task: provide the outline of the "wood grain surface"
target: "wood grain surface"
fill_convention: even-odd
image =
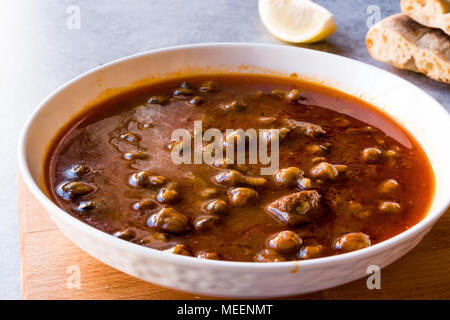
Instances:
[[[23,299],[215,299],[172,290],[148,283],[125,274],[112,268],[93,258],[81,250],[62,234],[24,184],[19,176],[19,229],[21,244],[21,285]],[[289,299],[450,299],[450,211],[447,212],[417,247],[399,260],[381,271],[381,289],[369,290],[366,285],[367,277],[342,286],[327,290],[297,297],[289,297]],[[79,289],[70,285],[74,268],[80,271],[81,280]]]

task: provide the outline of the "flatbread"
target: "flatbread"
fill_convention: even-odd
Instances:
[[[397,14],[388,17],[374,25],[367,34],[366,39],[366,44],[369,52],[374,59],[391,64],[397,68],[420,72],[433,79],[444,82],[450,83],[450,36],[440,30],[426,27],[419,24],[404,14]]]
[[[401,8],[403,13],[408,15],[412,19],[421,24],[433,28],[438,28],[442,30],[447,34],[450,35],[450,0],[401,0]]]

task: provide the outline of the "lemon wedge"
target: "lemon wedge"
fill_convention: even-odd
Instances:
[[[259,0],[258,6],[260,18],[265,26],[271,34],[280,39],[288,42],[297,43],[308,43],[320,41],[332,35],[336,30],[336,25],[333,19],[332,13],[325,8],[309,0]]]

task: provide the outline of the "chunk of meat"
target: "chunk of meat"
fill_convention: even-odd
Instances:
[[[354,232],[352,233],[348,233],[341,236],[336,239],[333,246],[336,250],[346,252],[354,251],[368,247],[372,244],[371,243],[369,236],[363,233],[359,232]]]
[[[318,192],[314,190],[309,191],[303,191],[290,194],[282,197],[266,206],[266,211],[281,222],[291,226],[296,226],[303,223],[312,221],[313,220],[320,216],[321,212],[320,201],[320,196]]]
[[[150,216],[147,222],[149,227],[155,227],[162,231],[174,234],[179,234],[188,231],[190,228],[189,221],[188,217],[172,208],[163,208],[158,212]]]
[[[267,241],[267,245],[269,248],[281,253],[291,253],[299,249],[302,244],[302,240],[295,232],[291,231],[281,231]]]
[[[257,262],[282,262],[287,260],[282,256],[282,255],[275,251],[270,249],[264,249],[254,256],[254,261]]]
[[[293,133],[304,135],[310,137],[317,137],[325,134],[326,132],[321,126],[317,125],[307,122],[298,121],[293,119],[287,119],[284,121],[287,128],[293,131]]]

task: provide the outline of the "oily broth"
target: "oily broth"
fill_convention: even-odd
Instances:
[[[95,106],[74,119],[58,133],[47,154],[45,172],[46,185],[54,202],[77,218],[105,232],[111,233],[130,227],[137,235],[130,241],[137,242],[156,231],[146,225],[149,214],[140,214],[131,208],[134,203],[143,198],[153,198],[157,190],[135,189],[126,184],[128,177],[134,172],[149,169],[168,179],[178,181],[183,201],[172,206],[191,219],[198,216],[202,200],[197,195],[204,183],[219,190],[215,198],[227,199],[227,189],[213,183],[210,178],[219,170],[206,165],[173,165],[167,147],[173,128],[192,128],[194,120],[203,120],[203,128],[234,129],[267,128],[256,119],[261,116],[286,117],[319,125],[327,131],[326,136],[317,138],[303,137],[282,142],[280,146],[280,168],[295,166],[307,173],[313,166],[310,155],[305,153],[305,146],[314,143],[331,143],[330,153],[326,157],[328,162],[348,165],[348,176],[321,188],[320,193],[329,210],[327,217],[313,223],[292,228],[281,224],[264,210],[266,204],[295,190],[277,186],[269,176],[269,187],[257,191],[261,200],[249,206],[234,208],[231,213],[221,218],[220,224],[208,232],[191,232],[180,235],[169,235],[166,244],[150,243],[150,247],[165,249],[176,243],[184,243],[195,253],[202,251],[217,252],[223,260],[251,261],[256,252],[264,247],[268,236],[287,229],[294,231],[301,236],[305,244],[322,244],[325,248],[324,255],[338,254],[331,246],[335,238],[347,232],[362,232],[369,235],[373,244],[383,241],[402,232],[419,222],[426,214],[434,192],[434,178],[428,159],[419,145],[409,133],[379,110],[359,99],[329,88],[295,80],[261,76],[222,75],[191,77],[184,79],[167,81],[147,87],[129,91]],[[67,180],[64,172],[76,162],[86,163],[101,173],[90,178],[97,187],[94,198],[107,200],[107,208],[100,214],[82,214],[76,210],[78,202],[61,199],[56,192],[58,185]],[[145,105],[148,98],[154,95],[167,95],[186,79],[196,89],[204,79],[215,81],[218,87],[217,92],[204,94],[205,102],[198,106],[192,106],[183,101],[175,101],[165,106]],[[384,150],[399,148],[402,157],[391,167],[363,163],[360,158],[362,148],[378,146]],[[138,146],[150,155],[150,159],[132,162],[123,160],[123,152],[137,148],[116,138],[125,131],[139,132],[143,137]],[[368,219],[360,219],[329,207],[336,201],[354,201],[358,201],[373,212]],[[377,196],[375,190],[384,179],[396,179],[401,187],[400,193],[391,198]],[[346,134],[334,127],[332,119],[344,117],[356,128],[374,127],[374,132]],[[274,90],[290,91],[293,87],[300,89],[302,98],[298,104],[293,105],[270,94]],[[402,211],[395,215],[376,214],[379,201],[398,200],[402,206]],[[238,114],[228,112],[217,106],[236,99],[245,101],[248,109]],[[202,183],[193,182],[185,177],[187,171],[194,173]],[[140,124],[150,121],[154,124],[153,128],[141,131]],[[282,125],[276,120],[274,127]]]

